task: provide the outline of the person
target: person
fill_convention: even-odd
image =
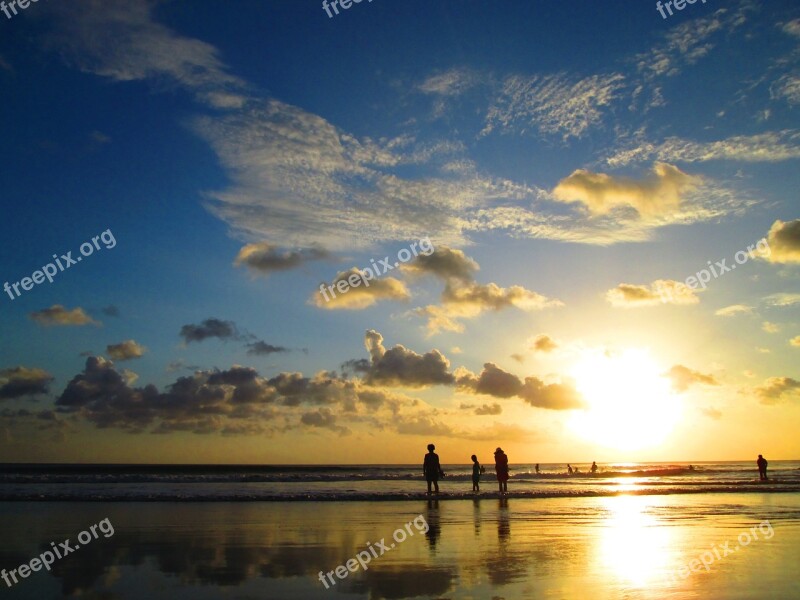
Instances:
[[[479,485],[480,475],[485,471],[478,461],[476,455],[472,455],[471,458],[473,462],[472,479],[472,485],[473,483],[472,492],[479,492],[480,490]]]
[[[593,461],[591,468],[591,473],[594,474],[597,472],[598,468],[595,461]]]
[[[446,476],[441,468],[438,455],[434,452],[435,448],[434,444],[430,444],[427,446],[428,452],[424,457],[423,472],[427,482],[427,493],[431,495],[431,487],[433,483],[435,493],[439,494],[438,478]]]
[[[507,493],[507,483],[509,476],[508,458],[502,449],[498,447],[494,453],[496,473],[499,486],[500,494]]]
[[[540,465],[537,463],[535,466],[535,471],[537,475],[540,474]]]
[[[763,458],[763,456],[759,454],[758,456],[757,465],[759,470],[759,474],[760,480],[768,480],[767,473],[767,468],[768,464],[767,460]]]
[[[567,466],[568,475],[569,474],[570,476],[573,472],[573,470],[569,463]]]
[[[574,473],[574,474],[578,474],[579,473],[579,469],[577,466],[573,469]]]

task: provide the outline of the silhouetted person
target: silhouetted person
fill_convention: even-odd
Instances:
[[[579,472],[579,468],[577,467],[575,467],[574,470],[573,470],[575,474],[578,474]]]
[[[507,493],[507,482],[509,478],[508,456],[498,447],[494,453],[496,473],[499,486],[500,493]]]
[[[570,476],[573,472],[573,470],[572,468],[568,463],[567,468],[568,473]]]
[[[537,475],[540,474],[540,465],[537,463],[535,466],[535,471]]]
[[[427,446],[428,452],[424,457],[423,472],[427,482],[427,493],[431,494],[431,485],[433,485],[435,489],[435,493],[439,493],[438,478],[445,475],[441,468],[438,455],[434,452],[435,448],[434,444],[430,444]]]
[[[472,455],[471,458],[473,462],[472,479],[472,485],[473,483],[472,492],[479,492],[480,490],[479,485],[480,475],[484,472],[484,468],[480,464],[477,459],[476,455]]]
[[[760,480],[768,480],[767,473],[767,469],[768,463],[766,459],[764,459],[762,455],[758,455],[757,465],[759,470],[759,474]]]
[[[591,468],[591,473],[594,474],[597,472],[598,468],[596,464],[597,463],[593,461]]]

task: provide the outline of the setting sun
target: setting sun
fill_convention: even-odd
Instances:
[[[645,350],[627,349],[619,352],[601,351],[588,351],[572,371],[576,386],[588,404],[587,410],[575,413],[570,423],[575,432],[584,438],[606,446],[622,450],[633,450],[655,446],[663,442],[679,421],[681,413],[681,405],[677,396],[671,393],[669,381],[663,375],[664,369],[659,367]]]

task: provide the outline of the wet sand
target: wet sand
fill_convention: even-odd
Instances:
[[[11,570],[67,538],[75,542],[78,533],[107,517],[114,526],[112,537],[101,535],[53,564],[52,571],[34,572],[10,589],[0,580],[5,598],[201,599],[208,598],[315,599],[346,593],[348,598],[589,598],[718,598],[751,599],[800,597],[795,565],[800,564],[800,494],[706,494],[702,495],[537,499],[524,498],[393,502],[293,503],[65,503],[0,503],[3,538],[0,567]],[[361,551],[367,571],[355,560],[345,565]],[[321,570],[329,588],[318,579]]]

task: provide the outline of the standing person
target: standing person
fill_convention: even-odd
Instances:
[[[567,465],[567,470],[569,475],[572,475],[573,471],[573,470],[570,464]]]
[[[595,461],[593,461],[591,468],[591,473],[594,474],[597,472],[598,468]]]
[[[480,475],[484,472],[484,468],[480,464],[477,459],[476,455],[472,455],[471,458],[473,462],[472,479],[472,485],[473,483],[472,492],[479,492],[480,490],[479,485]]]
[[[499,485],[500,494],[507,493],[507,483],[509,476],[508,457],[499,446],[494,453],[496,466],[495,464],[497,477]]]
[[[434,444],[430,444],[427,446],[428,452],[424,457],[423,468],[423,472],[427,482],[427,493],[431,495],[431,485],[433,484],[436,493],[439,494],[438,478],[445,475],[441,468],[438,455],[434,452],[435,448]]]
[[[767,460],[763,458],[763,456],[759,454],[758,456],[757,465],[759,470],[759,474],[760,480],[768,480],[767,473],[767,468],[768,464]]]
[[[540,465],[537,463],[535,466],[535,471],[537,475],[540,474]]]

